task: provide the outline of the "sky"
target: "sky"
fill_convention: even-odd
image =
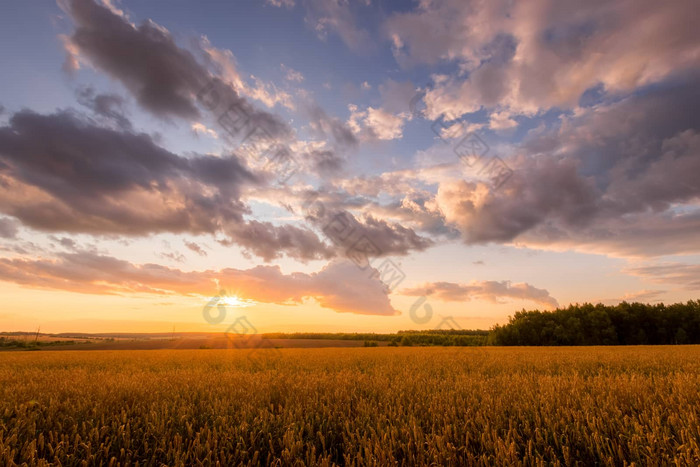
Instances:
[[[0,19],[0,263],[0,331],[101,332],[225,331],[242,316],[258,331],[378,332],[442,328],[487,329],[523,309],[549,310],[575,303],[670,303],[698,298],[700,287],[700,34],[696,1],[474,1],[288,0],[190,1],[67,0],[30,2],[9,0]]]

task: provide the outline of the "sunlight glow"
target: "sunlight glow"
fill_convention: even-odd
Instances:
[[[257,304],[257,302],[248,299],[244,299],[234,295],[229,296],[220,297],[220,301],[224,304],[228,306],[240,308],[248,307],[253,306]]]

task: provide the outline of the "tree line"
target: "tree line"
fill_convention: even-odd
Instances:
[[[489,334],[488,330],[425,330],[418,331],[411,330],[394,333],[315,333],[309,332],[287,333],[267,333],[262,335],[263,338],[274,339],[312,339],[335,340],[360,340],[365,342],[367,347],[374,342],[386,342],[391,346],[472,346],[485,345]]]
[[[615,306],[595,305],[588,303],[572,305],[566,308],[559,308],[553,311],[525,310],[518,312],[504,326],[495,326],[489,334],[488,343],[494,345],[521,345],[525,346],[562,345],[649,345],[700,344],[700,300],[668,305],[623,302]]]

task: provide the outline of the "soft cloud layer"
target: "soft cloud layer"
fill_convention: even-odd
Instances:
[[[61,253],[52,259],[0,259],[0,279],[27,286],[84,293],[109,294],[168,294],[209,296],[218,294],[217,284],[228,293],[256,302],[288,305],[301,303],[305,299],[314,299],[323,307],[339,312],[376,315],[393,315],[399,313],[391,306],[388,296],[388,288],[373,276],[378,272],[370,267],[364,271],[348,261],[331,262],[317,273],[308,274],[302,273],[283,274],[279,267],[261,266],[246,270],[228,268],[217,271],[202,271],[186,272],[155,264],[136,265],[119,259],[90,252]]]
[[[689,264],[677,262],[666,262],[642,266],[630,267],[625,270],[626,273],[647,279],[655,283],[680,286],[688,290],[700,290],[700,265],[696,264]]]
[[[548,307],[558,307],[558,302],[551,296],[547,290],[536,288],[526,283],[520,283],[512,284],[508,281],[475,281],[467,284],[461,284],[449,282],[435,282],[412,288],[402,290],[402,294],[413,296],[426,296],[444,301],[459,302],[474,300],[485,300],[494,303],[505,303],[503,299],[527,300]]]
[[[601,302],[610,305],[616,305],[621,302],[635,303],[636,302],[644,303],[661,302],[660,298],[668,292],[664,290],[642,290],[640,291],[627,293],[620,297],[616,298],[599,300]]]

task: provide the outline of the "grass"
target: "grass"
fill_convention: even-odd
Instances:
[[[58,465],[105,464],[305,465],[542,465],[700,464],[700,346],[512,348],[409,348],[283,349],[252,353],[248,350],[69,351],[32,353],[4,353],[0,355],[0,464]]]

